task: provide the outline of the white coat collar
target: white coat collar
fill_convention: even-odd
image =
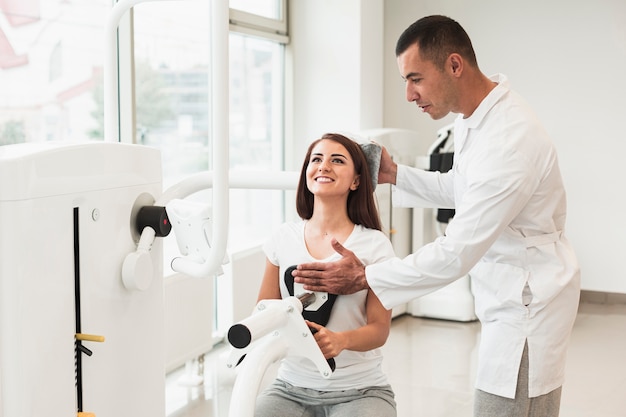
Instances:
[[[488,95],[484,98],[472,114],[468,118],[464,119],[462,113],[458,117],[462,125],[467,128],[474,128],[479,125],[492,107],[499,101],[501,97],[509,91],[509,85],[507,77],[502,74],[497,74],[488,78],[497,83],[496,87],[490,91]]]
[[[507,77],[502,74],[496,74],[488,78],[491,80],[498,83],[481,102],[472,114],[467,118],[463,118],[463,114],[459,114],[455,121],[455,136],[457,140],[454,145],[459,147],[459,149],[463,146],[469,129],[478,127],[482,122],[491,109],[509,90],[509,85]]]

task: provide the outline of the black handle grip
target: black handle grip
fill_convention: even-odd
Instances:
[[[250,344],[252,339],[252,335],[249,329],[245,325],[241,324],[236,324],[231,326],[228,332],[228,339],[232,346],[236,348],[245,348]]]
[[[330,367],[332,372],[334,372],[336,368],[336,363],[334,358],[328,358],[327,361]],[[313,335],[316,333],[317,333],[317,329],[315,329],[311,327],[309,327],[310,330]]]
[[[336,368],[335,358],[328,358],[327,361],[330,367],[332,372],[334,372]]]
[[[150,227],[154,229],[157,237],[165,237],[171,232],[171,224],[167,215],[165,207],[159,206],[145,206],[140,208],[137,214],[136,225],[138,232],[141,233],[145,227]]]

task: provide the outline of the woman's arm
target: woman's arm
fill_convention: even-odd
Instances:
[[[391,321],[391,310],[385,309],[374,293],[370,289],[367,296],[366,304],[367,324],[359,328],[342,332],[333,332],[324,327],[312,322],[306,322],[309,326],[317,330],[315,334],[315,338],[323,353],[326,358],[336,357],[342,350],[365,351],[371,350],[382,346],[386,341],[389,334]]]
[[[279,267],[273,264],[266,258],[266,264],[262,282],[259,291],[257,302],[266,299],[281,299],[280,289],[279,284]]]

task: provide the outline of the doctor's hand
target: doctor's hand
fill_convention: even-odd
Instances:
[[[295,282],[304,284],[304,289],[308,291],[325,292],[332,294],[351,294],[369,288],[366,280],[365,271],[365,267],[352,251],[344,248],[336,239],[332,239],[331,243],[333,247],[342,257],[340,260],[333,262],[317,262],[301,264],[292,273]]]
[[[386,148],[382,146],[382,151],[380,164],[378,176],[378,183],[381,184],[389,183],[390,184],[396,184],[397,172],[397,165],[392,159]]]

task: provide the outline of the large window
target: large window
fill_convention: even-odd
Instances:
[[[244,26],[245,33],[231,32],[229,40],[230,105],[229,124],[230,138],[210,138],[210,117],[210,23],[208,2],[204,1],[143,3],[135,7],[133,18],[136,120],[136,136],[139,143],[157,147],[162,150],[165,188],[195,173],[211,169],[212,156],[212,140],[229,140],[230,169],[246,171],[278,171],[282,169],[283,128],[283,44],[276,39],[263,39],[257,25],[254,34],[247,33],[253,25]],[[272,226],[283,220],[282,192],[262,190],[230,190],[230,215],[229,250],[235,250],[267,238]],[[202,192],[192,197],[210,202],[211,192]],[[166,243],[166,250],[176,251],[174,242]],[[265,6],[265,11],[280,10],[275,4],[274,9]],[[256,7],[258,2],[248,2]]]
[[[103,18],[111,7],[111,0],[74,0],[70,2],[61,0],[35,1],[0,1],[0,101],[0,145],[25,142],[39,142],[55,140],[79,141],[102,137],[102,79],[103,35],[104,31]]]

